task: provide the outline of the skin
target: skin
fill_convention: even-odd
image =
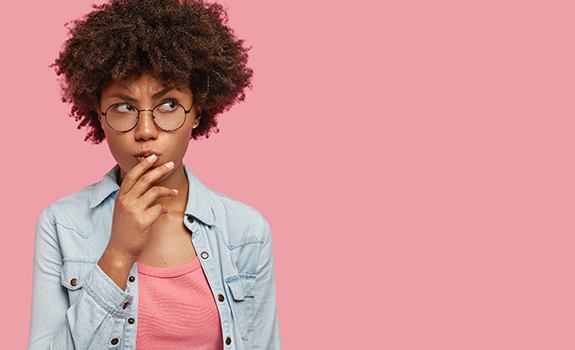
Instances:
[[[137,125],[130,131],[123,133],[117,132],[109,128],[102,115],[100,114],[100,120],[111,154],[121,167],[120,184],[128,171],[139,162],[132,156],[138,152],[150,149],[156,151],[159,158],[154,167],[171,160],[175,161],[176,166],[173,173],[157,184],[183,189],[187,182],[182,165],[182,160],[187,150],[192,131],[192,127],[196,121],[196,112],[193,108],[186,118],[186,122],[180,129],[170,132],[163,131],[154,124],[151,112],[142,112]],[[130,96],[136,99],[134,105],[140,109],[151,109],[167,98],[176,98],[181,105],[188,109],[192,106],[193,95],[189,87],[184,87],[180,90],[175,89],[154,100],[151,95],[167,87],[158,81],[150,73],[145,73],[131,83],[128,87],[124,87],[120,82],[113,80],[104,86],[100,103],[101,108],[104,109],[113,103],[130,101],[117,97],[110,97],[114,94],[122,94]],[[170,198],[164,198],[162,204],[173,205],[174,200]]]
[[[125,289],[127,277],[132,264],[136,261],[156,267],[172,267],[188,262],[197,255],[190,241],[190,232],[183,224],[183,217],[187,202],[188,188],[188,181],[183,168],[183,158],[187,150],[192,131],[197,122],[197,111],[195,107],[187,116],[183,127],[173,131],[164,131],[154,124],[151,112],[141,112],[138,124],[128,132],[118,132],[110,128],[101,114],[99,116],[111,154],[119,165],[120,171],[118,182],[120,189],[116,198],[110,241],[98,264],[116,283],[120,288]],[[114,80],[107,83],[102,90],[99,110],[105,110],[109,105],[119,102],[128,102],[140,109],[151,109],[169,98],[177,101],[188,110],[192,106],[193,94],[189,87],[178,88],[171,85],[164,85],[151,74],[146,72],[132,81],[128,86]],[[146,160],[140,161],[133,156],[144,150],[154,150],[158,157],[151,163]],[[175,87],[154,100],[153,95],[168,87]],[[134,101],[115,96],[117,93],[131,97]],[[164,165],[171,161],[175,163],[171,170]],[[175,195],[171,189],[175,189],[179,192]]]

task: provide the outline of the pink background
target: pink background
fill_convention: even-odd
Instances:
[[[574,28],[572,1],[355,1],[225,1],[220,2],[228,7],[230,23],[252,48],[250,63],[255,71],[253,90],[248,90],[246,100],[221,117],[219,134],[191,144],[185,162],[209,187],[257,207],[269,220],[274,238],[281,336],[286,349],[575,349],[575,284],[573,279],[574,209]],[[0,306],[4,349],[23,349],[27,340],[30,308],[34,225],[41,210],[56,199],[99,180],[114,163],[105,143],[95,146],[83,142],[84,132],[66,115],[70,107],[61,103],[55,74],[49,67],[66,37],[64,23],[89,11],[91,1],[5,2],[0,10],[2,115],[2,205],[3,237],[0,259],[3,279]]]

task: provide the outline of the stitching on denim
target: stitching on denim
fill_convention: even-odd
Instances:
[[[63,261],[64,263],[68,262],[77,263],[84,263],[88,264],[93,263],[97,263],[99,259],[100,258],[85,258],[67,257],[63,257]]]
[[[92,288],[93,287],[87,284],[84,287],[88,294],[91,296],[107,310],[111,314],[115,316],[122,317],[128,313],[124,310],[120,310],[114,307],[109,307],[105,300],[98,295]],[[122,303],[124,303],[131,300],[131,296],[129,294],[127,297],[123,297]],[[104,283],[110,286],[111,282],[104,278]],[[91,273],[98,273],[98,271],[92,270]],[[114,283],[113,287],[117,287]]]
[[[223,243],[231,250],[232,250],[236,249],[245,245],[258,243],[262,243],[264,242],[263,240],[259,241],[255,241],[243,242],[242,243],[238,245],[234,245],[228,244],[224,238],[223,240],[223,232],[219,227],[215,226],[216,230],[220,231],[221,233]]]
[[[81,232],[76,229],[68,227],[60,223],[55,223],[55,226],[59,226],[72,231],[77,233],[83,237],[85,236],[85,235],[81,233]]]

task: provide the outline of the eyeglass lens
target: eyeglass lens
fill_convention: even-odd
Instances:
[[[185,111],[182,106],[172,101],[167,101],[155,107],[152,112],[156,125],[162,129],[168,131],[177,129],[182,126],[185,120]],[[106,113],[107,122],[111,128],[117,131],[125,131],[129,130],[135,126],[138,120],[138,110],[132,105],[125,103],[119,103],[110,106],[107,110]]]

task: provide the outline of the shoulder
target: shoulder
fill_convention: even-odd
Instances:
[[[240,245],[248,243],[263,242],[269,239],[271,233],[267,219],[261,212],[251,205],[247,203],[209,188],[207,188],[207,193],[211,200],[216,220],[216,228],[221,230],[232,246],[235,245]]]
[[[68,194],[55,200],[46,207],[44,209],[39,216],[38,223],[49,224],[53,226],[59,226],[82,233],[86,233],[96,212],[90,205],[90,198],[97,184],[97,182],[84,187],[77,191]]]

